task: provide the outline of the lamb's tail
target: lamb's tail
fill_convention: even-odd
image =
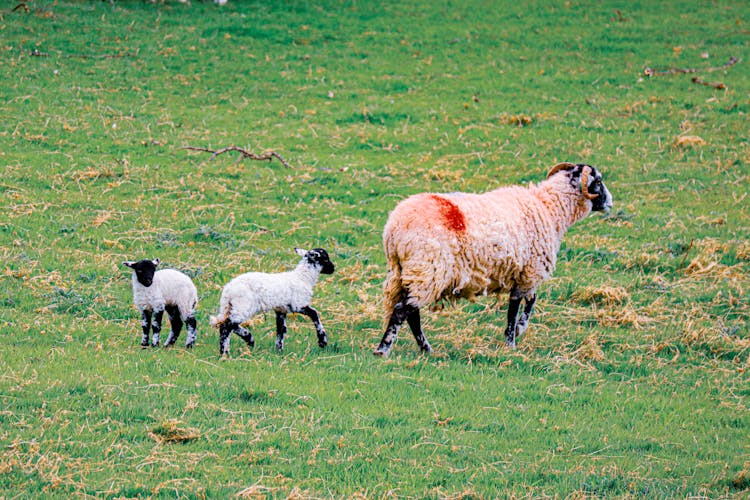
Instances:
[[[210,316],[210,324],[212,327],[219,328],[228,321],[231,308],[231,304],[225,304],[227,305],[222,304],[221,311],[217,316]]]

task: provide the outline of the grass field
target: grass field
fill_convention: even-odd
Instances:
[[[750,494],[750,203],[749,196],[750,14],[746,1],[652,2],[299,1],[172,2],[31,1],[0,6],[0,498],[134,497],[589,498],[747,498]],[[565,237],[554,278],[542,285],[532,325],[515,352],[504,347],[505,297],[466,302],[424,313],[425,333],[437,352],[425,359],[406,330],[387,361],[370,354],[382,334],[380,296],[386,267],[379,237],[388,214],[399,200],[418,191],[480,191],[506,184],[537,182],[558,161],[588,162],[601,170],[616,203],[610,216],[593,215],[574,226]],[[315,299],[332,344],[320,351],[307,318],[292,318],[284,354],[275,353],[273,315],[252,321],[257,346],[251,351],[234,338],[231,359],[218,359],[218,334],[207,325],[224,283],[242,271],[290,269],[296,262],[294,246],[328,248],[338,272],[320,281]],[[140,324],[123,261],[150,257],[192,275],[201,296],[196,349],[140,349]],[[281,154],[292,166],[184,150],[185,146],[217,148],[233,145]]]

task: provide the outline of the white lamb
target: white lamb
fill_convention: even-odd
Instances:
[[[276,314],[276,348],[282,351],[286,329],[286,314],[291,313],[299,313],[308,316],[314,323],[318,339],[318,345],[322,348],[328,344],[327,336],[317,311],[310,306],[314,287],[318,280],[320,274],[332,274],[335,270],[325,249],[319,248],[308,251],[297,248],[295,250],[302,258],[293,271],[273,274],[255,272],[243,274],[232,279],[222,290],[219,316],[211,318],[211,325],[220,329],[219,347],[221,356],[228,355],[231,334],[235,333],[252,348],[255,343],[252,333],[240,325],[256,314],[273,310]]]
[[[159,263],[159,259],[150,260],[146,259],[137,262],[131,261],[123,262],[123,265],[132,269],[133,295],[134,304],[141,311],[143,333],[141,343],[141,347],[149,347],[149,329],[153,331],[151,345],[155,347],[159,346],[162,319],[165,309],[169,315],[171,329],[170,334],[165,343],[165,347],[173,345],[179,336],[184,322],[187,328],[187,337],[185,347],[189,349],[193,347],[197,337],[195,314],[198,301],[197,289],[190,278],[181,272],[171,269],[155,271]]]

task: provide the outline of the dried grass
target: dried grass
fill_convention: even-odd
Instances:
[[[688,135],[684,136],[678,136],[673,145],[678,148],[686,148],[701,147],[707,144],[705,140],[698,136],[693,136]]]
[[[595,318],[601,326],[610,327],[629,327],[637,330],[641,329],[646,325],[652,323],[653,319],[643,314],[641,314],[634,308],[630,306],[615,309],[611,308],[602,309],[595,312]]]
[[[590,304],[597,304],[611,306],[625,303],[630,301],[630,295],[624,287],[619,287],[604,286],[600,287],[587,287],[576,290],[571,297],[578,302]]]
[[[194,428],[181,428],[182,422],[176,419],[168,419],[155,427],[147,434],[160,444],[177,442],[181,443],[201,438],[200,432]]]
[[[596,335],[592,333],[584,340],[580,347],[571,354],[572,357],[582,362],[593,361],[602,361],[606,359],[603,351],[599,343],[599,340]]]

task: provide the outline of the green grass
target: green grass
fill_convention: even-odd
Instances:
[[[232,0],[222,8],[206,2],[31,2],[27,12],[11,3],[0,9],[0,330],[0,497],[351,497],[464,498],[531,497],[744,498],[750,493],[750,302],[750,214],[748,208],[750,77],[750,16],[744,1],[705,4],[585,2],[243,2]],[[426,332],[437,353],[423,359],[406,330],[387,361],[369,354],[381,337],[380,297],[385,265],[379,238],[388,213],[400,199],[418,191],[479,191],[504,184],[536,182],[558,161],[586,162],[599,167],[616,202],[610,217],[593,216],[575,225],[565,237],[554,278],[543,285],[529,331],[515,352],[503,347],[505,300],[484,299],[422,314]],[[284,354],[275,353],[272,316],[252,321],[258,344],[251,352],[233,338],[231,360],[218,359],[218,335],[207,325],[224,283],[242,271],[289,269],[295,262],[294,246],[328,248],[338,272],[320,281],[315,299],[332,344],[320,351],[308,320],[292,317]],[[140,350],[139,318],[131,303],[130,276],[121,261],[153,256],[193,276],[201,296],[198,344],[194,350]],[[184,145],[217,148],[232,145],[278,152],[293,166],[185,151]],[[645,77],[644,68],[718,68],[734,56],[741,62],[720,71]],[[691,76],[728,86],[722,90],[694,84]],[[680,144],[685,136],[701,137],[702,143]]]

